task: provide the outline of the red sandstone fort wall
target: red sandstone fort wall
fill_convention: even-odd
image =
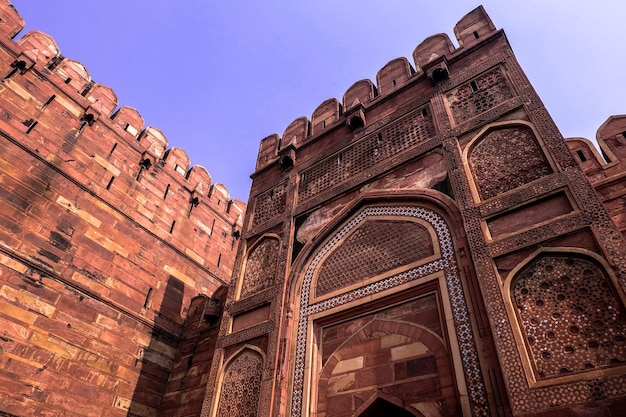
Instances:
[[[625,195],[626,117],[612,117],[597,134],[606,161],[584,140],[565,141],[516,60],[502,30],[497,30],[481,6],[461,18],[454,30],[459,45],[456,49],[445,34],[431,36],[415,48],[413,65],[405,57],[392,60],[377,73],[376,82],[359,80],[339,99],[324,100],[309,117],[296,118],[281,135],[270,135],[261,141],[235,274],[237,281],[230,290],[202,417],[226,414],[229,409],[243,414],[336,417],[386,415],[604,416],[621,415],[626,403],[626,367],[624,290],[626,286]],[[444,350],[409,329],[442,322],[450,324],[436,330],[448,344]],[[418,231],[411,216],[435,225],[438,215],[452,233],[433,232],[439,242]],[[445,279],[437,278],[437,266],[412,256],[423,251],[435,258],[451,251]],[[409,304],[422,304],[433,294],[451,313],[433,303],[418,313]],[[441,247],[441,254],[426,251],[429,247]],[[438,279],[449,292],[436,289]]]
[[[197,338],[208,339],[217,318],[205,312],[215,308],[214,301],[191,300],[199,293],[210,297],[230,280],[245,203],[230,199],[227,188],[213,181],[204,167],[192,165],[182,149],[168,148],[168,140],[157,128],[144,126],[142,117],[134,108],[119,106],[113,89],[95,82],[81,63],[63,57],[53,38],[35,30],[14,41],[24,22],[9,2],[0,0],[0,369],[0,412],[21,416],[99,416],[126,415],[128,408],[136,415],[155,416],[165,390],[185,406],[202,400],[190,393],[199,386],[167,385],[172,367],[195,375],[206,384],[207,363],[202,370],[189,357],[177,358],[178,345],[205,343]],[[202,348],[205,362],[211,363],[211,346]],[[190,305],[195,317],[183,328]]]

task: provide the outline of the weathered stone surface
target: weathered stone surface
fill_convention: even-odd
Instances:
[[[310,121],[305,116],[289,124],[282,137],[273,134],[262,141],[246,217],[245,252],[241,252],[225,320],[238,326],[224,325],[216,354],[225,356],[222,364],[214,363],[202,417],[208,417],[220,398],[240,397],[242,390],[219,391],[225,364],[245,345],[257,346],[267,357],[258,416],[281,415],[353,416],[394,415],[571,415],[608,416],[626,396],[626,370],[621,329],[626,313],[623,300],[626,287],[626,166],[626,116],[612,116],[598,131],[601,153],[583,138],[564,140],[515,59],[504,33],[496,28],[481,6],[461,18],[454,30],[459,45],[456,49],[446,34],[432,35],[415,48],[413,65],[404,58],[393,59],[378,72],[376,82],[359,80],[343,96],[343,110],[336,99],[325,100],[313,112]],[[277,239],[281,246],[272,251],[271,268],[260,268],[254,246],[267,239]],[[236,323],[252,311],[270,305],[269,321],[246,328]],[[263,284],[255,294],[239,300],[238,288],[247,288],[247,262]]]
[[[24,23],[8,1],[0,1],[0,68],[5,68],[0,89],[0,318],[0,415],[94,416],[119,415],[129,409],[138,415],[157,416],[163,396],[175,392],[187,407],[179,415],[174,406],[165,408],[172,417],[199,411],[212,357],[220,302],[208,321],[203,308],[191,304],[198,293],[209,297],[230,280],[236,252],[232,233],[242,228],[243,202],[230,200],[225,186],[213,183],[205,168],[191,167],[183,149],[167,150],[167,139],[155,128],[144,129],[142,117],[133,109],[122,107],[112,116],[118,100],[111,88],[94,83],[84,65],[62,56],[53,39],[34,30],[15,43],[11,38]],[[189,360],[192,378],[187,385],[168,387],[169,370],[185,368]],[[177,357],[179,344],[197,344],[197,360]],[[23,71],[9,71],[21,61],[27,63]],[[194,328],[185,328],[185,319],[192,308],[196,313],[186,322]]]

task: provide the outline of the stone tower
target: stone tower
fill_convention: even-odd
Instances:
[[[602,131],[605,160],[584,140],[565,141],[518,64],[502,30],[497,30],[481,6],[460,19],[454,29],[458,47],[443,33],[427,38],[414,49],[413,64],[403,57],[390,62],[379,71],[375,82],[359,80],[339,100],[327,99],[311,115],[294,120],[281,135],[268,136],[261,143],[240,246],[201,416],[287,416],[348,417],[396,413],[403,416],[424,416],[593,415],[609,416],[626,406],[626,351],[624,301],[626,282],[626,251],[623,210],[624,118],[611,119]]]

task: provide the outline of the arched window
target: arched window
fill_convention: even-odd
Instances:
[[[261,379],[263,368],[263,358],[261,354],[251,349],[244,349],[233,359],[228,363],[224,371],[216,417],[256,417],[260,395]]]
[[[618,296],[605,268],[595,259],[576,253],[545,253],[536,257],[511,280],[511,299],[537,381],[603,368],[626,365],[626,316],[623,302]]]
[[[247,259],[244,273],[238,298],[242,299],[255,294],[274,285],[277,264],[279,252],[279,239],[268,237],[264,237],[249,253]]]
[[[532,129],[528,126],[520,124],[501,127],[488,132],[472,144],[467,156],[468,162],[478,194],[481,200],[486,200],[552,173],[553,171]]]

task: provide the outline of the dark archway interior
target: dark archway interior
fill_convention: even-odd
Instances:
[[[404,409],[381,398],[377,398],[370,406],[359,415],[359,417],[416,417],[411,413]]]

